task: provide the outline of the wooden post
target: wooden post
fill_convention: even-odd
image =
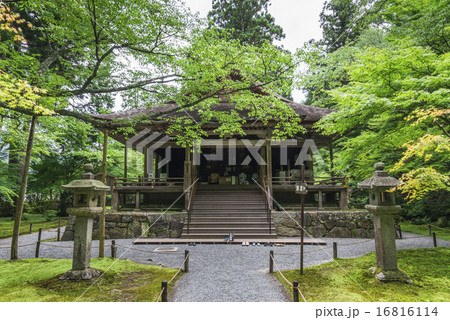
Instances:
[[[267,137],[266,142],[266,155],[267,173],[268,185],[269,189],[270,203],[269,201],[270,205],[269,211],[273,208],[273,200],[272,177],[272,154],[271,139]]]
[[[436,234],[435,232],[432,233],[433,239],[433,243],[434,247],[437,247],[437,243]]]
[[[106,192],[101,192],[101,202],[102,212],[100,213],[99,220],[99,257],[104,258],[104,251],[105,229],[105,225],[106,203]],[[108,129],[105,129],[104,132],[103,150],[102,167],[102,172],[101,181],[106,185],[106,175],[107,155],[108,133]]]
[[[274,254],[273,250],[270,251],[269,264],[269,273],[273,273],[273,254]]]
[[[340,191],[339,201],[339,205],[340,209],[348,209],[348,194],[347,189],[344,189]]]
[[[60,241],[61,237],[61,220],[60,218],[58,222],[57,237],[57,241]]]
[[[127,166],[128,158],[127,147],[125,144],[124,151],[124,178],[127,178]]]
[[[163,289],[162,298],[162,302],[167,302],[168,290],[168,286],[167,281],[162,281],[161,288],[162,291]]]
[[[144,161],[144,166],[143,170],[144,174],[144,178],[143,183],[148,177],[148,148],[144,147],[143,149]]]
[[[189,189],[192,183],[191,179],[192,177],[192,164],[190,160],[190,155],[191,153],[189,145],[185,149],[184,173],[183,183],[183,187],[186,192],[184,197],[185,199],[185,209],[187,210],[190,194],[193,190]]]
[[[136,210],[139,210],[140,208],[140,191],[136,191],[136,200],[135,198],[136,206]]]
[[[115,240],[112,240],[111,247],[111,256],[112,258],[116,258],[117,253],[117,249],[116,242]]]
[[[431,224],[429,224],[427,225],[428,229],[428,232],[430,236],[432,235],[431,226]]]
[[[30,229],[29,233],[32,234],[33,225],[34,224],[30,223]]]
[[[299,298],[298,285],[298,281],[293,281],[293,298],[294,302],[299,302]]]
[[[185,258],[186,260],[184,266],[184,272],[188,273],[189,271],[189,250],[185,250]]]
[[[334,169],[334,161],[333,150],[333,146],[331,142],[330,141],[329,147],[330,163],[330,173],[331,177],[333,177],[335,176]]]
[[[323,208],[323,195],[321,190],[319,190],[318,193],[318,208],[321,209]]]
[[[35,258],[39,258],[39,253],[41,241],[42,229],[43,228],[40,228],[38,234],[38,240],[36,244],[35,257]]]
[[[305,195],[301,193],[301,215],[300,219],[301,231],[301,235],[300,254],[300,274],[303,275],[304,251],[304,209]],[[302,164],[301,169],[301,178],[303,183],[305,183],[305,173],[304,168],[305,170],[305,166],[306,165]]]
[[[111,209],[115,211],[117,211],[119,208],[119,194],[117,190],[113,189],[111,199]]]
[[[337,249],[337,242],[333,242],[333,259],[336,260],[338,256]]]

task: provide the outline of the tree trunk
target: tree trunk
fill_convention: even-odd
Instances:
[[[26,153],[24,161],[22,179],[16,207],[14,226],[11,247],[11,260],[15,260],[18,259],[18,240],[20,233],[20,226],[23,213],[24,203],[26,191],[27,182],[32,150],[36,124],[38,116],[34,115],[31,121]]]

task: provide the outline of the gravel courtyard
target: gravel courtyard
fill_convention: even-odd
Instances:
[[[176,268],[180,267],[184,259],[184,254],[162,253],[152,253],[155,248],[177,247],[176,253],[183,253],[186,249],[190,251],[190,272],[183,275],[176,285],[171,294],[171,301],[182,301],[186,302],[195,301],[221,301],[225,302],[240,301],[289,301],[289,297],[282,286],[272,275],[268,274],[269,264],[269,251],[273,249],[276,263],[282,271],[299,267],[299,254],[285,254],[299,252],[299,245],[287,245],[283,247],[247,246],[243,247],[239,244],[227,245],[207,245],[197,244],[197,246],[179,245],[146,245],[132,246],[132,239],[115,240],[119,246],[117,254],[120,259],[128,259],[139,263],[159,265]],[[310,266],[332,261],[332,242],[338,242],[338,258],[349,258],[358,257],[368,253],[374,251],[374,240],[350,238],[352,239],[320,238],[327,242],[327,246],[305,245],[305,266]],[[40,258],[67,259],[72,258],[72,242],[42,242],[40,250]],[[404,232],[403,239],[397,239],[397,249],[429,248],[433,246],[432,237],[418,237],[414,234]],[[19,248],[19,257],[23,259],[34,258],[37,234],[20,236],[19,245],[27,245]],[[11,239],[2,239],[0,243],[0,259],[9,259],[10,251],[8,247]],[[45,230],[42,239],[50,239],[55,237],[55,232]],[[92,257],[98,256],[98,241],[93,241]],[[438,246],[445,247],[450,247],[450,241],[438,240]],[[105,255],[110,256],[110,240],[106,240]]]

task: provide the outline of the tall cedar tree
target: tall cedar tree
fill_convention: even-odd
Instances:
[[[285,36],[281,27],[275,24],[275,20],[273,16],[268,13],[268,8],[270,4],[270,0],[212,0],[212,11],[209,12],[208,16],[211,20],[211,23],[218,28],[230,31],[233,39],[237,39],[246,44],[258,46],[267,39],[271,44],[274,40],[282,40]]]

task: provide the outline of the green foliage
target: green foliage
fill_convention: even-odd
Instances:
[[[404,183],[397,188],[409,202],[401,201],[405,211],[406,218],[418,221],[432,221],[447,214],[445,207],[431,205],[437,194],[447,194],[449,190],[450,147],[449,90],[450,71],[448,42],[450,27],[449,2],[432,0],[410,1],[385,0],[373,1],[349,1],[333,0],[325,4],[321,17],[326,49],[309,46],[303,52],[309,67],[308,73],[299,82],[308,92],[308,103],[323,107],[334,108],[338,111],[325,117],[318,125],[322,132],[340,137],[336,140],[335,164],[336,170],[350,175],[350,187],[372,174],[374,162],[384,161],[392,173]],[[355,196],[353,205],[359,206],[364,197]]]
[[[441,54],[450,51],[450,0],[390,0],[384,10],[379,13],[380,17],[391,25],[390,33],[393,39],[408,39],[412,41],[417,45],[431,48],[436,53]]]
[[[248,118],[255,119],[267,124],[270,120],[278,120],[273,134],[275,138],[290,136],[303,130],[300,117],[278,96],[290,90],[295,67],[298,63],[297,59],[290,54],[281,50],[266,42],[257,47],[241,44],[236,40],[231,39],[227,33],[213,29],[206,31],[200,30],[194,33],[191,45],[183,50],[183,58],[178,61],[182,71],[187,78],[197,80],[182,82],[181,88],[171,88],[175,102],[179,105],[177,117],[168,116],[171,124],[167,133],[184,133],[176,137],[181,145],[185,145],[193,139],[203,138],[206,134],[202,129],[202,125],[211,121],[217,121],[219,127],[213,131],[221,136],[228,134],[243,134],[242,125],[246,123]],[[221,97],[226,97],[236,108],[232,110],[221,110],[213,109],[211,105],[218,104]],[[194,119],[187,113],[196,109],[201,119]]]
[[[47,210],[45,213],[45,217],[47,222],[49,222],[55,219],[57,215],[58,211],[54,210]]]
[[[211,24],[218,28],[226,30],[231,33],[231,38],[250,45],[259,46],[267,41],[271,43],[275,40],[282,40],[285,36],[281,27],[275,24],[275,19],[267,12],[270,5],[270,0],[212,0],[212,11],[209,12],[208,16],[211,20]]]
[[[404,218],[414,224],[421,224],[433,222],[437,221],[438,218],[442,216],[450,216],[450,192],[441,190],[442,191],[435,191],[429,192],[418,200],[406,203],[403,205],[404,211]]]

